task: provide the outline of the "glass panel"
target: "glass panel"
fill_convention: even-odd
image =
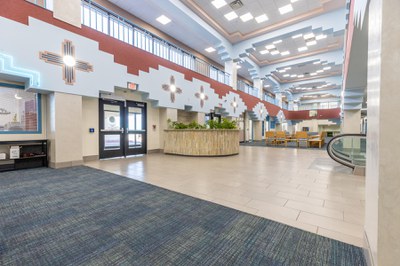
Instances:
[[[129,134],[129,138],[128,136],[129,142],[129,147],[130,149],[135,148],[142,148],[142,134]]]
[[[38,116],[39,110],[38,101],[38,97],[36,93],[27,92],[22,89],[6,88],[0,87],[0,132],[6,131],[11,132],[34,132],[38,131]]]
[[[120,106],[116,105],[112,105],[104,104],[104,129],[107,130],[120,130],[121,128],[120,108]]]
[[[142,130],[142,110],[141,108],[133,107],[129,107],[128,112],[128,129],[131,130]]]
[[[121,147],[121,136],[119,135],[104,135],[104,150],[119,150]]]

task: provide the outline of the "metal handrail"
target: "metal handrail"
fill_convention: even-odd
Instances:
[[[334,149],[333,146],[335,142],[339,139],[347,137],[360,137],[360,139],[366,138],[366,134],[341,134],[332,138],[329,142],[327,146],[327,151],[329,156],[335,161],[341,164],[351,168],[353,169],[357,166],[353,163],[353,161],[350,155],[344,152],[339,151]]]

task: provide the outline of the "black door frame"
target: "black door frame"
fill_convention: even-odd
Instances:
[[[137,155],[140,154],[146,154],[147,152],[147,104],[142,102],[130,101],[126,101],[125,114],[125,123],[126,127],[125,134],[125,156]],[[133,107],[142,109],[141,114],[142,112],[142,129],[144,130],[129,130],[129,107]],[[141,135],[142,145],[140,148],[134,148],[130,149],[129,146],[129,134],[139,134]]]

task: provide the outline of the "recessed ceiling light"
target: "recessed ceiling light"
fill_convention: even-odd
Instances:
[[[253,15],[249,12],[245,14],[241,16],[240,15],[240,19],[244,22],[246,22],[252,19],[253,19]]]
[[[292,67],[286,67],[283,69],[288,70],[292,69],[290,68]]]
[[[236,65],[236,68],[239,69],[242,67],[240,65]]]
[[[238,15],[233,11],[224,15],[227,20],[230,21],[238,17]]]
[[[301,52],[308,50],[308,47],[304,46],[305,47],[300,47],[299,46],[298,51]]]
[[[75,66],[76,62],[75,58],[74,57],[69,55],[65,55],[63,58],[63,61],[65,64],[66,65],[70,67],[71,67]]]
[[[325,70],[330,70],[332,68],[329,66],[327,67],[322,68]]]
[[[313,62],[313,64],[320,64],[322,62],[320,61],[317,61]]]
[[[294,3],[298,1],[299,0],[291,0],[291,3]]]
[[[269,53],[269,51],[267,50],[263,50],[259,52],[261,53],[260,54],[264,55]]]
[[[303,34],[298,34],[291,37],[294,39],[299,38],[303,36]]]
[[[308,46],[312,46],[317,44],[317,41],[313,40],[311,41],[306,42],[307,47]]]
[[[314,38],[317,40],[319,40],[327,38],[327,35],[326,35],[320,34],[322,35],[318,35]]]
[[[291,75],[287,74],[284,74],[283,77],[289,77]]]
[[[293,8],[291,4],[287,4],[289,5],[286,5],[280,8],[279,9],[280,14],[282,15],[290,12],[293,11]]]
[[[285,56],[290,54],[290,52],[289,51],[285,51],[280,54],[283,56]]]
[[[275,48],[275,45],[271,45],[273,44],[265,46],[266,49],[270,50]]]
[[[210,53],[214,52],[215,51],[217,50],[212,47],[209,47],[204,50]]]
[[[303,36],[305,40],[310,39],[315,37],[314,33],[311,32],[311,33],[306,34]]]
[[[298,75],[294,74],[289,77],[293,78],[298,77],[296,76]]]
[[[298,78],[303,78],[305,76],[303,75],[298,75]]]
[[[280,73],[285,73],[287,71],[284,69],[282,69],[277,71]]]
[[[272,55],[276,55],[280,53],[278,50],[274,50],[269,53]]]
[[[168,23],[172,21],[167,17],[164,15],[162,15],[156,19],[157,21],[164,25],[168,24]]]
[[[311,75],[309,76],[314,76],[318,74],[314,72],[309,74]]]
[[[225,0],[215,0],[211,2],[214,6],[218,9],[228,4],[226,2]]]
[[[315,72],[320,73],[324,72],[324,70],[318,70]]]
[[[264,15],[261,15],[255,18],[255,20],[258,22],[256,23],[260,23],[264,22],[268,20],[268,18],[266,14],[262,14]]]
[[[274,41],[273,44],[277,44],[282,43],[282,40],[276,40],[278,41]]]

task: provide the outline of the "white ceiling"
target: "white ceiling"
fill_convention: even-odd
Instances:
[[[241,62],[241,68],[237,71],[240,75],[250,80],[255,77],[264,78],[273,77],[280,83],[293,83],[305,80],[320,79],[325,77],[342,75],[343,57],[337,51],[343,51],[346,20],[346,0],[298,0],[293,3],[289,0],[241,0],[244,6],[235,11],[240,16],[249,12],[255,17],[264,13],[268,16],[269,20],[258,24],[254,19],[244,23],[239,17],[230,22],[223,16],[233,10],[229,5],[234,0],[226,0],[227,5],[217,9],[211,4],[212,0],[108,0],[111,2],[190,47],[223,66],[226,60],[233,60]],[[314,37],[325,36],[314,45],[307,46],[304,35],[313,33]],[[297,75],[315,72],[328,66],[332,68],[314,76],[294,77],[284,77],[283,74]],[[265,47],[278,41],[274,45],[279,54],[271,55],[271,50],[266,54],[261,54]],[[294,11],[281,15],[277,9],[288,4],[292,4]],[[162,14],[170,18],[172,22],[166,25],[162,25],[155,19]],[[269,88],[277,87],[274,83],[267,80],[263,83]],[[212,53],[207,53],[204,49],[211,46],[217,50]],[[291,70],[283,73],[277,71],[285,67],[291,67]],[[337,17],[331,17],[338,10],[345,10]],[[298,51],[299,47],[307,47],[307,51]],[[262,68],[268,68],[269,73],[263,73]],[[320,66],[312,63],[316,61],[321,61]],[[300,38],[291,38],[302,33]],[[327,22],[325,18],[326,14],[330,14]],[[330,52],[336,59],[329,57]],[[290,53],[286,55],[281,55],[286,51]],[[322,89],[333,89],[328,86]]]

